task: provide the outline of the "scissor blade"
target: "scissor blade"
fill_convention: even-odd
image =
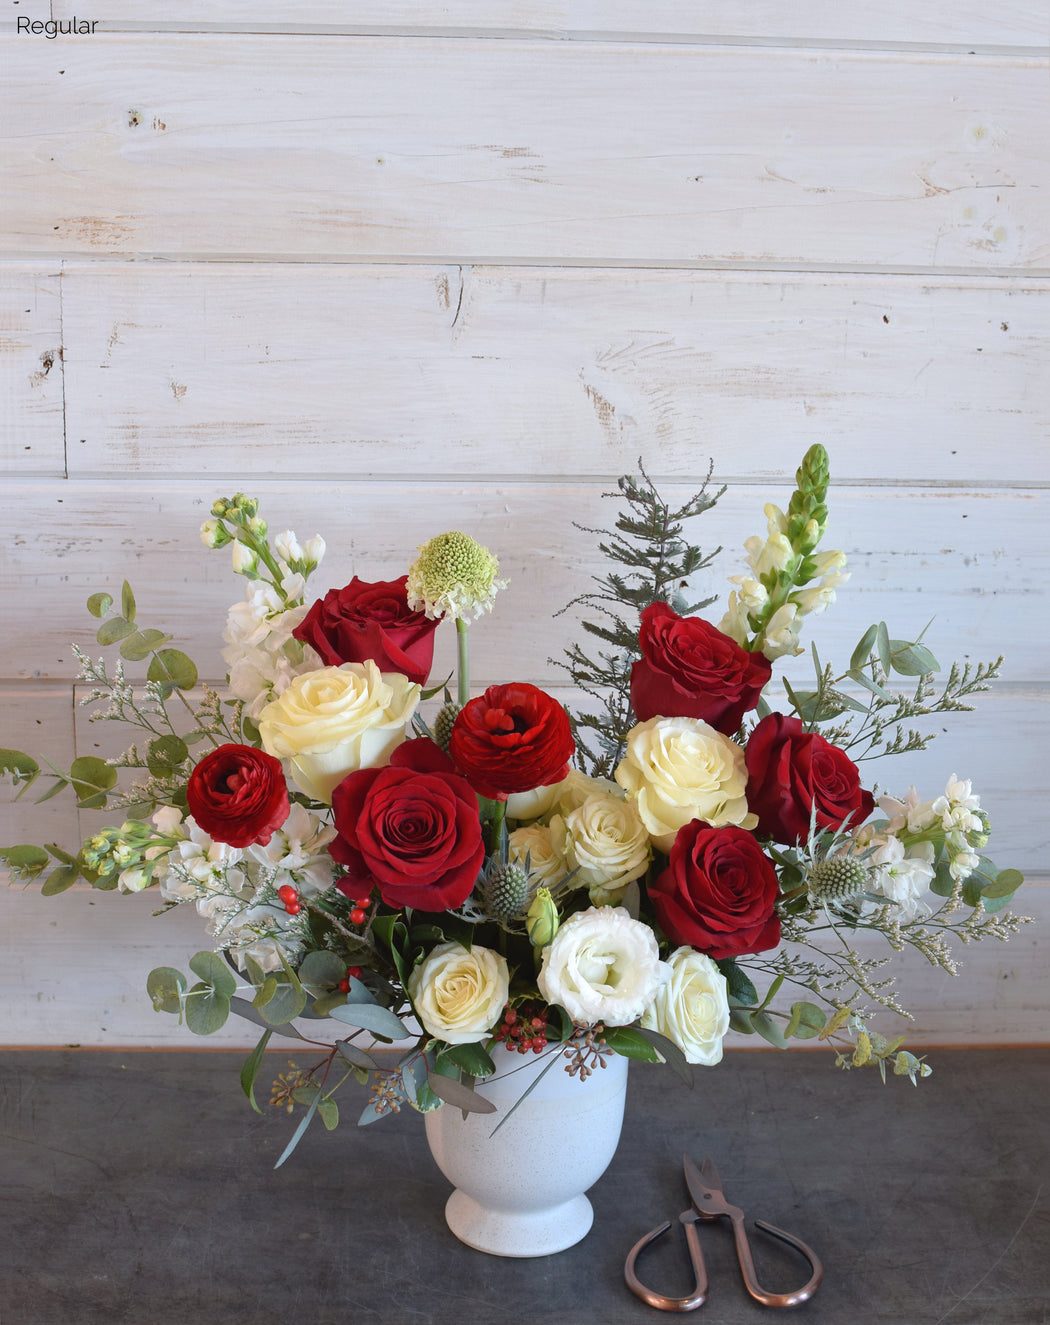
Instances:
[[[721,1181],[716,1168],[710,1157],[706,1157],[701,1170],[687,1154],[683,1159],[683,1168],[685,1180],[695,1210],[700,1214],[710,1213],[721,1209],[724,1204]]]

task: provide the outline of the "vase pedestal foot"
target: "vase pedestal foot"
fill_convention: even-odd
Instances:
[[[445,1210],[446,1221],[450,1230],[460,1241],[473,1248],[494,1255],[523,1258],[553,1254],[574,1245],[587,1235],[593,1221],[593,1209],[586,1195],[578,1195],[555,1207],[536,1211],[502,1211],[484,1207],[466,1193],[457,1189],[450,1195]]]

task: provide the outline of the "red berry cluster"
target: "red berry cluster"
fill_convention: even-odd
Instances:
[[[301,909],[300,895],[292,885],[284,884],[278,890],[278,897],[288,914],[295,915],[299,913]]]
[[[494,1033],[495,1039],[504,1042],[507,1050],[524,1054],[530,1051],[540,1054],[547,1046],[546,1034],[548,1026],[546,1005],[532,1000],[527,1000],[516,1009],[508,1004],[502,1021]]]
[[[351,966],[347,968],[346,974],[342,980],[338,983],[338,990],[345,993],[349,992],[351,979],[360,978],[363,969],[358,966]]]

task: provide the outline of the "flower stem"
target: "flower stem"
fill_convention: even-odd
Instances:
[[[466,705],[469,699],[469,649],[468,624],[463,617],[457,617],[456,622],[458,654],[457,701],[461,708]]]

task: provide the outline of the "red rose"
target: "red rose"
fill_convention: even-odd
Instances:
[[[480,795],[490,799],[505,799],[507,795],[562,781],[568,772],[568,762],[575,748],[567,713],[554,699],[529,683],[513,683],[489,687],[483,695],[468,702],[457,716],[450,735],[449,753],[454,763]]]
[[[654,602],[641,615],[640,642],[642,658],[633,664],[631,676],[631,703],[640,722],[657,716],[699,718],[726,735],[732,735],[739,727],[744,714],[756,706],[762,690],[771,677],[771,663],[762,654],[746,650],[701,617],[681,617],[664,602]]]
[[[293,632],[295,639],[313,646],[326,666],[337,666],[345,662],[361,663],[372,659],[381,671],[396,671],[405,675],[413,682],[423,685],[431,669],[434,647],[434,633],[440,621],[408,608],[406,592],[407,575],[391,582],[365,583],[355,576],[347,587],[331,591],[313,604],[306,616]]]
[[[215,840],[234,847],[242,848],[257,843],[265,846],[289,816],[289,801],[284,773],[280,760],[256,748],[239,744],[225,744],[202,758],[191,774],[186,788],[188,808],[196,823]]]
[[[686,944],[717,959],[764,951],[780,942],[780,923],[774,907],[780,889],[773,865],[751,833],[733,825],[714,827],[694,819],[679,829],[671,848],[668,866],[648,889],[660,925],[674,944]]]
[[[375,886],[385,904],[395,907],[407,906],[434,913],[459,906],[472,891],[485,856],[476,795],[467,782],[455,773],[448,758],[430,739],[420,738],[404,742],[392,755],[390,767],[351,772],[333,792],[333,820],[339,835],[329,846],[330,855],[348,871],[336,887],[354,900],[365,900]]]
[[[845,752],[815,733],[805,733],[801,720],[774,712],[761,720],[750,735],[745,752],[748,775],[747,798],[750,809],[759,816],[757,832],[779,843],[794,844],[808,839],[814,805],[816,829],[837,830],[848,817],[852,828],[858,827],[871,813],[875,803],[871,793],[861,788],[858,769]]]

